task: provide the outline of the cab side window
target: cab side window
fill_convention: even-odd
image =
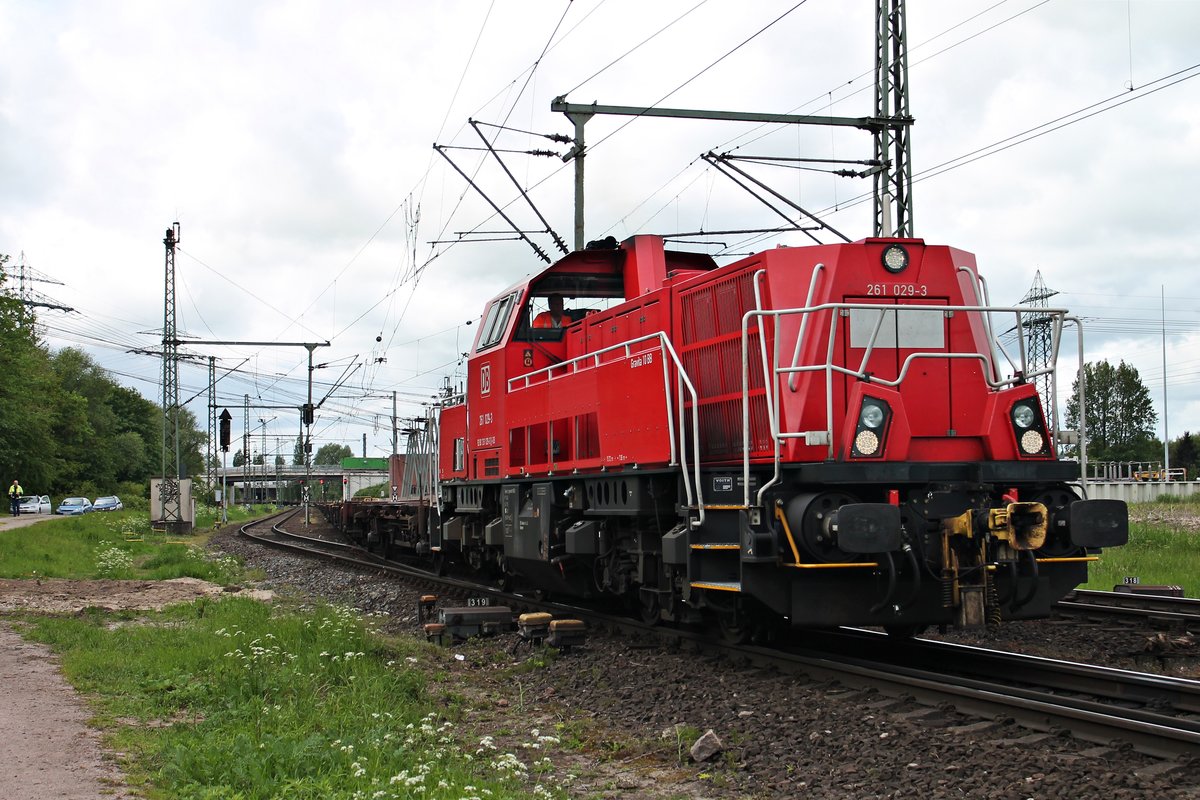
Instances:
[[[513,307],[516,301],[515,293],[494,302],[489,309],[482,324],[479,342],[476,349],[480,351],[493,346],[499,342],[503,336]]]

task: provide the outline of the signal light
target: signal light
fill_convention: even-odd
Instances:
[[[882,252],[881,259],[882,264],[887,271],[893,274],[899,273],[905,270],[909,264],[909,256],[905,248],[898,244],[891,244]]]

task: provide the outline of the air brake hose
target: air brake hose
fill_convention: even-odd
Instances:
[[[891,601],[897,585],[896,570],[894,560],[890,552],[885,552],[888,574],[888,583],[886,592],[882,600],[876,605],[870,608],[869,613],[874,614],[878,613],[884,609]]]
[[[1032,550],[1023,550],[1019,552],[1021,557],[1027,557],[1030,565],[1030,589],[1023,595],[1018,598],[1012,605],[1013,610],[1017,610],[1031,601],[1036,594],[1038,586],[1038,567],[1036,558]]]
[[[913,586],[908,597],[897,605],[898,610],[903,610],[909,607],[916,599],[920,591],[921,583],[920,565],[917,559],[915,552],[909,543],[905,542],[902,547],[902,550],[906,556],[913,572]]]

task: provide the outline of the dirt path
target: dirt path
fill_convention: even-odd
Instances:
[[[27,800],[57,799],[136,798],[125,785],[120,769],[101,749],[99,733],[87,724],[92,712],[61,675],[59,663],[48,647],[22,640],[9,623],[0,621],[0,797]],[[136,581],[0,580],[0,612],[31,611],[54,613],[74,613],[90,607],[112,610],[154,610],[170,604],[222,593],[221,587],[198,580],[185,578],[168,581]]]
[[[101,746],[99,733],[87,724],[92,711],[62,676],[59,662],[48,647],[23,640],[13,629],[13,624],[0,619],[0,798],[90,800],[101,798],[127,799],[137,797],[126,785],[120,769]],[[30,611],[53,613],[73,613],[89,608],[148,610],[222,593],[220,586],[188,578],[169,581],[134,581],[0,580],[0,613]],[[47,519],[34,517],[4,518],[0,529],[20,527]]]
[[[0,623],[0,780],[5,798],[58,798],[93,800],[100,797],[132,798],[116,765],[104,757],[97,732],[86,724],[91,711],[61,676],[58,663],[47,647],[25,641],[5,623]]]

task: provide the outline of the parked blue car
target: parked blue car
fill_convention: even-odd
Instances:
[[[85,497],[70,497],[63,500],[57,509],[56,513],[62,515],[78,515],[91,512],[93,509],[92,503]]]
[[[96,499],[91,509],[96,512],[109,511],[118,511],[123,510],[123,504],[119,498],[115,496],[103,496]]]

